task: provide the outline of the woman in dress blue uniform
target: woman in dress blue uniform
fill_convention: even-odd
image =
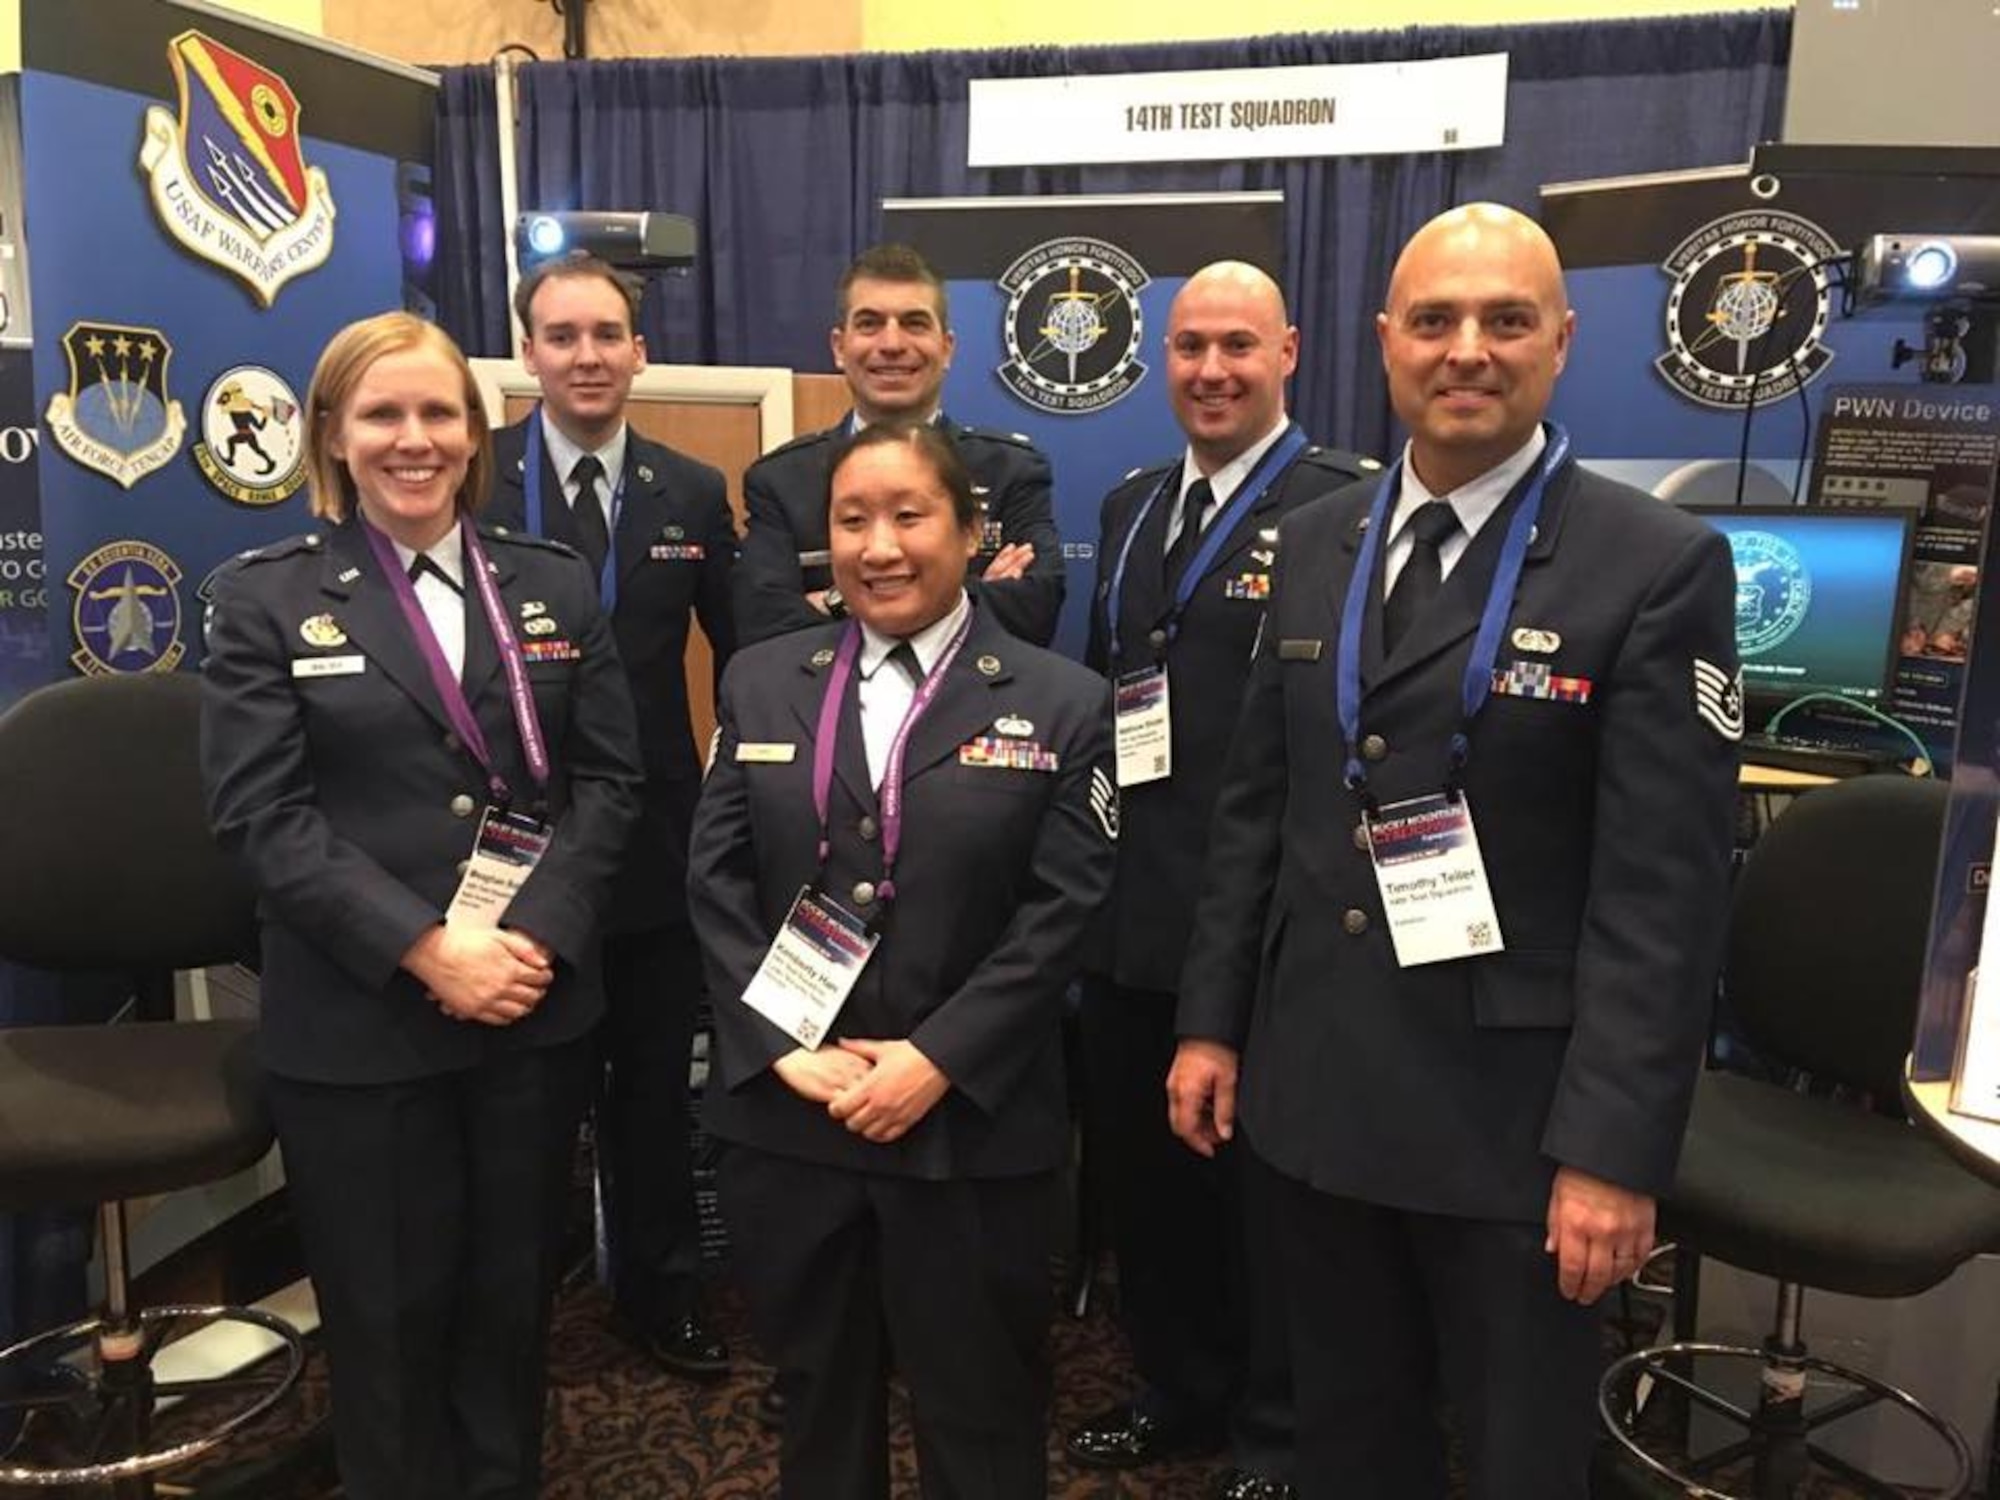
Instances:
[[[351,324],[328,344],[308,392],[308,463],[317,531],[243,555],[217,572],[208,632],[202,754],[213,825],[258,887],[262,924],[262,1057],[329,1356],[338,1460],[349,1500],[530,1500],[537,1494],[554,1249],[574,1130],[589,1089],[590,1032],[603,1006],[595,959],[598,916],[638,806],[633,710],[587,567],[562,545],[473,526],[493,470],[488,428],[463,354],[436,328],[398,312]]]
[[[967,598],[964,575],[980,541],[972,483],[949,444],[928,427],[878,427],[849,438],[830,468],[831,568],[852,616],[739,651],[722,684],[717,752],[696,814],[689,891],[717,1015],[706,1124],[726,1142],[721,1201],[757,1338],[776,1366],[785,1407],[781,1478],[785,1500],[884,1500],[888,1493],[887,1381],[892,1359],[911,1391],[924,1496],[965,1500],[1034,1500],[1045,1493],[1049,1215],[1069,1134],[1059,1037],[1062,1002],[1086,924],[1110,887],[1116,822],[1108,688],[1084,668],[1012,637]],[[813,1009],[777,979],[778,959],[840,948],[855,959],[843,973],[853,986],[838,1008]]]

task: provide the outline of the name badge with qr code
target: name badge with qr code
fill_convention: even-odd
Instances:
[[[549,845],[552,830],[542,820],[490,806],[481,818],[474,850],[445,916],[447,925],[490,929],[499,926],[512,901]]]
[[[1366,817],[1372,863],[1397,962],[1404,968],[1504,951],[1504,947],[1468,799],[1436,793],[1383,806]]]
[[[806,1048],[817,1048],[827,1035],[879,940],[862,919],[812,888],[803,887],[742,997],[743,1002]]]
[[[1169,778],[1172,771],[1172,745],[1169,683],[1165,667],[1156,666],[1125,674],[1118,679],[1115,690],[1115,739],[1118,786],[1131,787]]]

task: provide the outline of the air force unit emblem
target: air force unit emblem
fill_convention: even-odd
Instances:
[[[167,369],[172,347],[156,328],[79,321],[64,335],[63,346],[70,372],[69,390],[52,396],[45,415],[51,436],[62,450],[83,465],[104,474],[128,490],[145,475],[167,463],[179,448],[186,427],[182,406],[168,394]]]
[[[181,638],[181,611],[177,590],[182,571],[165,552],[145,542],[126,540],[103,545],[76,565],[66,580],[75,593],[72,612],[76,644],[71,664],[86,675],[172,671],[186,651]]]
[[[1138,355],[1144,331],[1139,293],[1151,279],[1135,258],[1116,245],[1093,237],[1077,236],[1043,242],[1021,254],[998,280],[1007,300],[1001,333],[1008,360],[995,373],[1024,404],[1058,415],[1088,413],[1113,405],[1137,387],[1147,372]]]
[[[243,278],[267,307],[287,281],[324,263],[332,251],[335,210],[323,170],[304,163],[299,133],[300,104],[282,77],[192,29],[173,38],[167,50],[179,93],[179,119],[160,106],[148,108],[140,160],[160,222],[185,248]]]
[[[244,505],[263,506],[278,503],[293,494],[304,481],[303,447],[304,425],[299,403],[291,388],[275,372],[257,365],[239,365],[227,371],[212,384],[202,405],[202,439],[192,450],[197,463],[210,482],[227,498]]]

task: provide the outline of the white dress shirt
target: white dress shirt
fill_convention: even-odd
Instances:
[[[879,789],[887,767],[890,749],[917,690],[903,669],[886,665],[889,654],[901,641],[897,638],[885,636],[862,624],[863,641],[859,657],[859,707],[872,787]],[[907,639],[928,678],[971,607],[962,590],[953,610]]]
[[[566,501],[573,509],[577,499],[578,486],[571,477],[576,464],[587,453],[594,455],[602,466],[603,482],[597,489],[597,499],[609,535],[612,527],[612,495],[623,477],[629,427],[621,422],[612,438],[596,450],[585,450],[569,439],[543,411],[541,418],[544,440],[554,472],[558,475]]]
[[[1546,434],[1538,424],[1531,438],[1515,454],[1491,470],[1446,495],[1433,495],[1415,472],[1407,446],[1403,457],[1401,489],[1390,523],[1390,534],[1384,570],[1384,599],[1392,589],[1413,547],[1407,524],[1419,506],[1434,499],[1449,503],[1459,518],[1459,529],[1438,546],[1442,577],[1448,577],[1473,538],[1540,457],[1546,445]]]
[[[415,594],[453,676],[462,678],[466,636],[466,578],[462,532],[456,524],[442,538],[423,553],[456,584],[456,590],[428,571],[412,581]],[[406,576],[417,552],[392,539],[395,555]]]
[[[1288,417],[1281,413],[1278,422],[1269,432],[1239,455],[1207,476],[1214,499],[1202,521],[1203,531],[1225,509],[1233,495],[1271,446],[1276,443],[1290,425]],[[1179,491],[1165,534],[1165,548],[1170,551],[1184,527],[1187,491],[1202,477],[1191,446],[1184,455]]]

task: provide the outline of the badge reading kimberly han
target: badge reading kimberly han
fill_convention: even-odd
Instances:
[[[283,379],[265,367],[244,364],[228,370],[211,385],[202,406],[202,440],[192,449],[197,463],[212,484],[226,497],[243,505],[266,506],[287,499],[304,481],[302,416],[297,398]]]
[[[1398,965],[1406,967],[1502,951],[1503,945],[1468,800],[1436,793],[1387,805],[1367,817],[1371,856]]]
[[[143,541],[127,540],[106,544],[79,562],[66,579],[75,594],[72,612],[76,647],[71,656],[72,665],[87,675],[174,670],[184,654],[177,586],[183,572],[165,552]]]
[[[299,133],[300,105],[283,77],[192,29],[171,40],[167,51],[179,94],[179,120],[162,107],[148,108],[140,160],[160,222],[186,249],[244,279],[266,307],[289,280],[324,263],[332,250],[335,209],[323,170],[304,163]]]
[[[168,394],[167,369],[172,347],[156,328],[78,321],[64,334],[63,345],[70,372],[69,390],[52,396],[44,416],[56,444],[76,461],[130,489],[140,478],[166,464],[179,447],[186,429],[182,406]]]

